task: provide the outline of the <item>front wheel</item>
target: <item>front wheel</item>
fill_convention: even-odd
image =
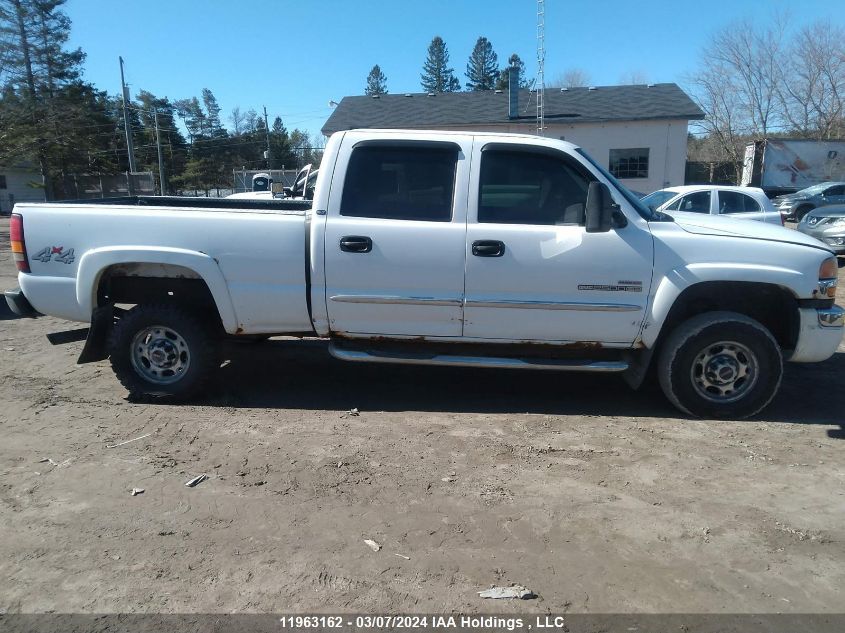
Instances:
[[[801,222],[808,213],[814,209],[814,207],[809,205],[804,206],[800,207],[796,210],[795,214],[796,222]]]
[[[779,346],[769,331],[757,321],[738,313],[728,312],[709,312],[694,317],[678,326],[669,336],[661,348],[657,368],[660,385],[665,394],[674,405],[687,414],[698,417],[743,419],[758,413],[772,400],[780,385],[783,369],[782,355]]]
[[[133,308],[120,319],[111,334],[109,345],[110,359],[113,371],[132,399],[148,398],[175,401],[188,399],[201,391],[217,365],[217,344],[210,327],[195,316],[179,307],[160,304],[142,304]]]

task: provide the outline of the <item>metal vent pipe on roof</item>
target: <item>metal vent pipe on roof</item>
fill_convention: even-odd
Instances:
[[[508,92],[509,98],[508,119],[517,119],[519,110],[518,105],[519,87],[518,83],[519,77],[518,69],[514,66],[509,66],[508,71],[509,75],[508,80]]]

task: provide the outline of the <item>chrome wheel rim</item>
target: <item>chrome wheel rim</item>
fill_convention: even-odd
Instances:
[[[190,352],[186,340],[175,330],[165,326],[155,325],[143,329],[137,333],[132,342],[130,358],[133,368],[142,378],[153,383],[162,385],[175,383],[184,377],[190,365]]]
[[[708,345],[696,356],[691,369],[691,380],[699,395],[712,402],[727,403],[740,399],[752,389],[758,380],[759,370],[757,358],[747,346],[733,341],[722,341]]]

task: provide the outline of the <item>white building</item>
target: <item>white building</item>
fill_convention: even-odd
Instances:
[[[44,188],[40,186],[42,181],[40,174],[37,170],[24,165],[12,166],[0,166],[0,214],[9,215],[15,203],[20,202],[37,202],[45,200]]]
[[[547,89],[545,93],[545,136],[570,141],[582,147],[632,190],[647,193],[664,187],[684,184],[688,122],[704,118],[704,113],[675,83],[663,84],[560,89]],[[430,94],[420,93],[392,95],[344,97],[321,129],[326,136],[340,130],[359,128],[400,128],[512,132],[536,134],[536,93],[526,90],[518,90],[509,95],[507,91],[486,91]]]

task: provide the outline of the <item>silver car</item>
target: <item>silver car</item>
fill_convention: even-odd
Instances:
[[[726,216],[739,219],[756,220],[781,226],[783,220],[761,188],[720,185],[689,185],[665,188],[643,197],[641,201],[654,210],[661,211],[671,214],[677,211]]]
[[[845,205],[831,205],[817,208],[807,213],[797,226],[798,230],[821,241],[831,248],[837,255],[845,255]]]

